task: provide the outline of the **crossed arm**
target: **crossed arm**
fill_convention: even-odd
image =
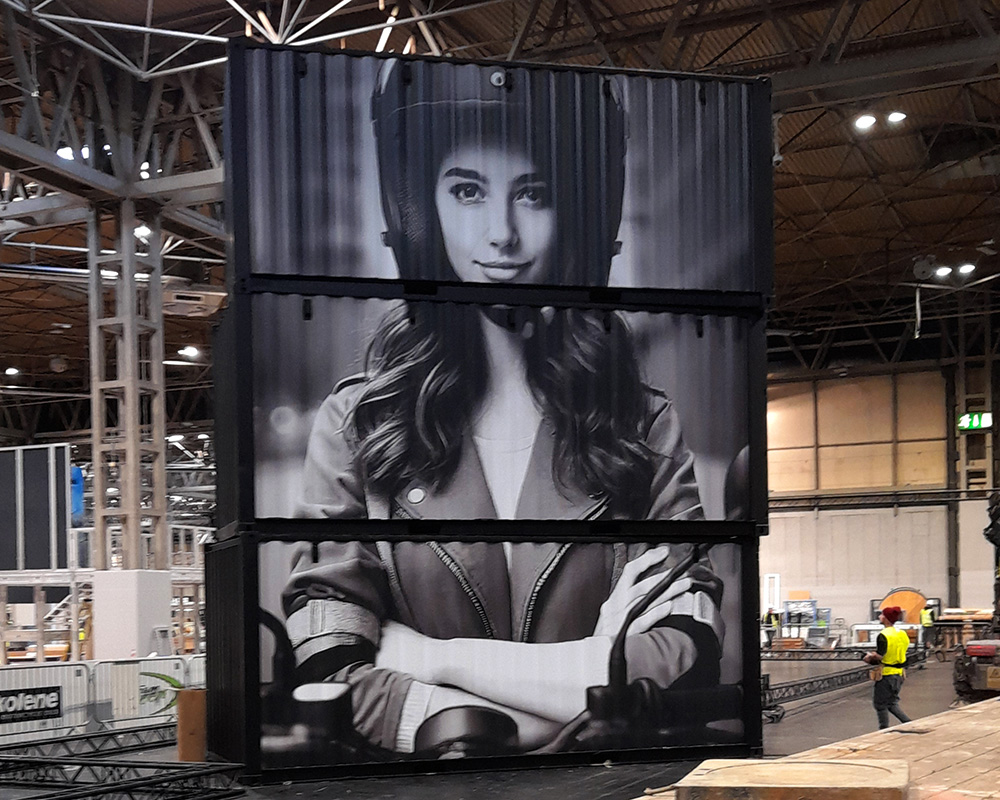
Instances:
[[[639,576],[668,557],[669,546],[652,549],[628,564],[610,597],[603,603],[593,637],[557,643],[533,643],[474,638],[432,639],[396,622],[384,623],[375,667],[408,674],[421,684],[408,696],[409,714],[404,706],[404,718],[411,717],[415,726],[444,708],[462,705],[482,705],[502,710],[517,722],[522,748],[546,742],[559,728],[585,710],[587,687],[607,684],[609,654],[614,639],[630,611],[662,578],[662,573],[641,580]],[[698,656],[693,639],[677,629],[650,630],[674,611],[674,601],[691,589],[692,581],[684,577],[668,589],[628,629],[629,638],[656,636],[657,659],[662,665],[658,681],[667,686],[690,669]]]

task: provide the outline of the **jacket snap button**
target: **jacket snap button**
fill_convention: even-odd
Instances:
[[[413,504],[418,504],[424,500],[426,496],[426,491],[422,488],[416,487],[408,490],[406,497],[407,501]]]

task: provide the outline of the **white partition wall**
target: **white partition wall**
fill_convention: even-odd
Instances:
[[[988,520],[986,499],[960,501],[958,516],[959,540],[959,602],[962,607],[971,608],[991,608],[993,601],[993,549],[982,534]]]
[[[115,659],[142,658],[155,650],[158,644],[156,633],[157,629],[171,630],[171,573],[167,571],[139,570],[97,570],[93,576],[94,617],[93,624],[94,655],[99,659]]]
[[[867,621],[869,600],[882,597],[895,587],[910,586],[932,597],[947,598],[947,513],[944,505],[913,508],[778,512],[770,514],[770,535],[760,540],[760,573],[778,573],[781,577],[782,600],[787,600],[789,591],[806,590],[822,607],[831,607],[834,617],[843,617],[849,624]]]

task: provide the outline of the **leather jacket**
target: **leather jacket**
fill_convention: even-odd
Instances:
[[[645,544],[518,543],[505,556],[503,544],[480,542],[323,542],[298,548],[283,601],[300,680],[347,679],[353,686],[354,726],[374,744],[394,751],[400,718],[413,677],[373,667],[382,623],[390,618],[434,638],[484,637],[527,642],[565,642],[592,636],[600,610],[627,563],[651,547]],[[361,379],[339,384],[319,410],[308,447],[300,515],[333,519],[374,517],[446,519],[487,519],[497,517],[474,446],[467,443],[453,480],[438,492],[414,481],[390,500],[369,496],[343,425],[360,393]],[[674,600],[671,614],[652,630],[627,639],[629,678],[652,677],[661,687],[717,684],[724,627],[719,612],[723,588],[707,557],[689,569],[690,589]],[[681,441],[679,423],[668,399],[656,394],[645,440],[656,457],[648,519],[703,519],[693,468],[693,457]],[[557,487],[552,476],[553,439],[543,422],[531,454],[516,517],[522,519],[593,519],[610,516],[606,500],[573,488]],[[655,571],[666,571],[688,554],[690,545],[671,545],[670,556]],[[682,659],[691,667],[679,674],[681,653],[693,648],[696,657]]]

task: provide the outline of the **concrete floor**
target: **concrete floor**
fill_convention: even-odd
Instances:
[[[625,800],[641,796],[644,789],[671,784],[695,767],[695,762],[602,766],[392,778],[373,778],[255,787],[247,792],[253,800],[276,798],[347,798],[357,800],[461,800],[476,798],[530,798],[555,795],[566,800]],[[878,724],[871,703],[871,684],[864,684],[788,705],[783,722],[764,725],[765,756],[784,756],[876,730]],[[901,695],[901,706],[913,719],[946,711],[955,698],[951,684],[951,663],[931,663],[910,672]],[[775,683],[852,668],[852,662],[767,662],[762,666]]]
[[[625,800],[642,796],[644,789],[672,784],[690,771],[697,762],[635,764],[417,776],[402,778],[367,778],[253,787],[247,790],[250,800],[309,798],[356,800],[472,800],[535,798],[539,796],[555,796],[565,800]],[[871,702],[871,684],[864,684],[784,706],[787,714],[780,723],[763,725],[765,756],[783,756],[864,734],[878,728]],[[924,669],[910,670],[900,698],[903,709],[914,719],[946,711],[955,699],[951,684],[952,663],[929,662]],[[763,667],[775,683],[852,668],[851,662],[764,662]],[[176,756],[175,748],[164,748],[127,756],[131,760],[173,760]],[[0,797],[27,798],[38,795],[32,790],[7,794],[13,787],[2,787]]]
[[[786,705],[786,716],[780,723],[763,725],[765,756],[783,756],[861,735],[877,729],[877,719],[871,703],[872,685],[867,683]],[[913,719],[933,715],[947,710],[956,698],[951,684],[952,663],[926,662],[925,669],[909,669],[901,695],[901,708]],[[764,666],[797,667],[813,666],[807,662],[791,663],[769,662]],[[782,677],[772,677],[772,681],[796,679],[782,670]],[[851,668],[848,662],[838,662],[843,669]],[[819,663],[815,667],[826,667],[831,665]],[[821,670],[817,669],[810,674],[819,674]]]

